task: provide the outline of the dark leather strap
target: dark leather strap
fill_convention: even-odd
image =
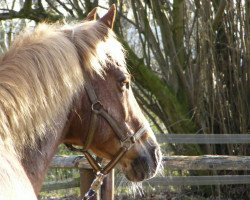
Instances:
[[[86,158],[91,166],[94,170],[96,172],[101,172],[102,170],[99,164],[98,163],[92,156],[88,151],[85,151],[83,152]]]
[[[88,150],[90,145],[91,145],[92,141],[93,141],[94,135],[96,131],[98,126],[97,127],[98,121],[98,115],[96,113],[92,112],[91,115],[90,123],[88,133],[85,139],[84,144],[82,148],[84,149],[82,150]]]
[[[124,141],[131,135],[125,130],[125,129],[120,126],[119,125],[117,121],[102,108],[102,109],[99,110],[99,114],[108,122],[115,133],[119,139],[119,140],[123,142]]]
[[[101,173],[105,175],[109,173],[116,165],[121,159],[123,156],[127,151],[127,149],[123,147],[119,149],[119,150],[111,161],[102,169]]]

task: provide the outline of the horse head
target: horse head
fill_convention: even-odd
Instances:
[[[155,175],[160,164],[161,160],[161,154],[159,146],[153,133],[134,96],[131,85],[131,75],[126,67],[123,48],[116,38],[112,30],[116,13],[115,6],[112,6],[107,13],[101,18],[96,21],[96,8],[87,17],[89,29],[79,26],[74,28],[74,30],[66,30],[67,33],[77,47],[81,61],[85,83],[84,88],[77,97],[79,101],[71,112],[69,119],[70,121],[69,130],[64,141],[66,143],[81,146],[94,152],[98,156],[110,160],[114,159],[122,148],[126,149],[118,161],[126,177],[132,181],[140,181],[150,178]],[[89,52],[99,58],[96,62],[90,57]],[[80,44],[83,43],[80,38],[85,41],[85,45]]]

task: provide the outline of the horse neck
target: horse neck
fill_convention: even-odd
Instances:
[[[36,194],[38,194],[40,190],[46,173],[49,167],[49,165],[58,147],[58,146],[62,141],[65,134],[66,133],[69,126],[70,120],[67,119],[67,116],[60,116],[56,121],[57,126],[52,128],[53,131],[48,131],[45,135],[45,137],[37,139],[36,144],[37,142],[37,146],[35,149],[27,147],[23,150],[24,154],[22,161],[22,165],[33,187]]]

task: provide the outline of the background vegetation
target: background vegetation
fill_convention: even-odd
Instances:
[[[128,66],[134,78],[134,90],[138,101],[157,131],[161,133],[176,134],[180,133],[215,134],[249,133],[250,127],[250,107],[249,103],[250,91],[250,2],[238,0],[146,0],[98,0],[1,0],[0,5],[0,21],[1,31],[0,42],[2,52],[6,50],[16,34],[26,25],[34,26],[38,23],[44,21],[51,22],[81,20],[96,6],[100,7],[99,14],[103,13],[108,9],[109,5],[114,3],[117,5],[118,13],[115,30],[127,51],[127,60]],[[238,155],[249,155],[249,145],[233,145],[177,145],[172,147],[173,153],[183,155],[217,154]],[[230,189],[228,185],[221,190],[227,192]],[[218,172],[222,173],[237,173],[241,174],[244,172]]]

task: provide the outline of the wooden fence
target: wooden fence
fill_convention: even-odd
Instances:
[[[95,177],[95,175],[91,167],[85,157],[81,155],[77,156],[55,156],[52,161],[50,165],[51,168],[66,168],[71,169],[75,168],[79,169],[80,175],[80,176],[81,177],[68,180],[56,182],[53,182],[45,183],[42,188],[42,191],[50,191],[62,189],[66,189],[71,188],[80,187],[80,189],[81,197],[85,196],[84,195],[88,190],[89,189],[92,182]],[[102,186],[101,191],[98,191],[97,198],[94,199],[111,200],[112,200],[114,196],[114,170],[112,170],[112,171],[104,180],[104,182]]]
[[[250,170],[250,156],[236,156],[214,155],[206,155],[202,156],[163,156],[163,164],[165,169],[174,170]],[[52,183],[46,183],[43,187],[42,191],[48,191],[57,189],[61,189],[80,186],[82,195],[86,192],[93,179],[93,175],[92,170],[83,156],[67,156],[69,157],[55,156],[51,165],[52,168],[79,168],[80,172],[80,178],[66,182]],[[194,176],[178,177],[174,176],[168,177],[156,177],[143,183],[146,185],[158,186],[181,185],[217,185],[240,184],[250,184],[250,175],[214,175],[212,176]],[[160,143],[191,144],[246,144],[250,143],[250,134],[211,134],[207,135],[203,134],[164,134],[156,136]],[[114,171],[112,174],[105,179],[101,195],[101,199],[105,200],[109,200],[113,199],[114,193]]]

